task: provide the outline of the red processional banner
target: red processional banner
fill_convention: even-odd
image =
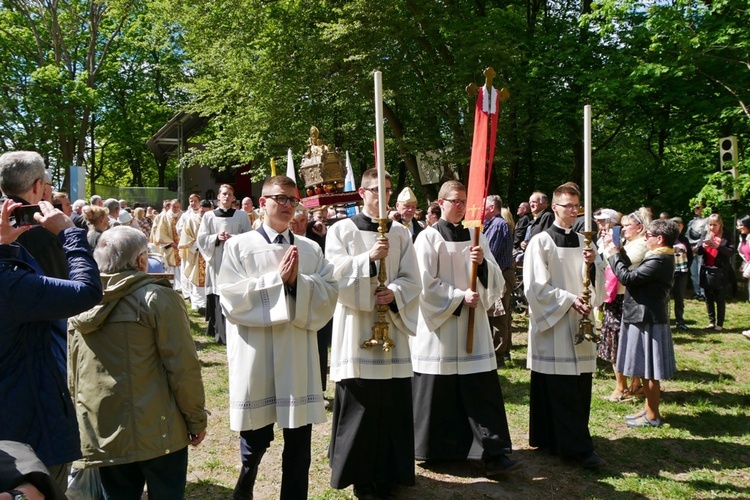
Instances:
[[[477,227],[482,228],[483,224],[485,202],[491,173],[495,147],[497,125],[499,112],[498,91],[492,87],[487,92],[487,86],[478,89],[475,109],[474,132],[467,190],[467,207],[464,222],[464,227]]]

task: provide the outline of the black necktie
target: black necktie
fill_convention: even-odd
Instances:
[[[282,234],[278,234],[274,241],[274,243],[279,244],[283,244],[284,242],[284,238]]]

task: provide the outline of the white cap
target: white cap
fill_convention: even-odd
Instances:
[[[121,211],[118,217],[120,223],[125,225],[129,224],[132,220],[133,219],[132,215],[125,210],[121,210]]]
[[[605,208],[600,210],[600,214],[594,215],[594,219],[599,220],[606,220],[613,224],[619,224],[621,217],[616,211],[612,209]]]
[[[397,201],[402,203],[409,202],[417,202],[417,199],[414,193],[410,187],[406,187],[398,194]]]

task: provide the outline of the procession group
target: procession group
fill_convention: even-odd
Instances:
[[[438,197],[439,217],[423,227],[413,220],[388,221],[383,238],[379,232],[379,190],[393,194],[389,175],[381,186],[375,168],[363,172],[360,186],[361,212],[325,227],[317,221],[298,220],[300,201],[294,180],[282,175],[267,178],[259,198],[260,213],[234,208],[233,186],[220,185],[216,206],[193,195],[184,214],[173,201],[147,230],[121,218],[99,233],[92,253],[85,233],[45,200],[43,162],[37,154],[20,152],[0,156],[0,188],[5,196],[0,231],[0,283],[3,288],[3,316],[18,318],[2,328],[2,351],[13,349],[25,372],[9,369],[11,360],[1,357],[4,399],[40,392],[57,397],[3,402],[21,405],[12,425],[0,427],[0,438],[28,443],[62,486],[71,462],[78,468],[98,468],[105,498],[139,498],[146,483],[150,498],[184,498],[188,445],[202,442],[207,422],[201,373],[182,293],[196,309],[205,307],[210,331],[228,347],[230,428],[240,434],[241,471],[233,493],[235,499],[251,498],[261,459],[273,440],[275,424],[283,430],[281,498],[307,498],[313,424],[326,422],[326,358],[319,346],[319,332],[330,328],[330,381],[335,382],[329,455],[332,488],[352,487],[357,498],[392,498],[398,488],[415,485],[415,462],[475,460],[488,478],[510,473],[523,464],[510,458],[512,446],[497,368],[509,354],[510,314],[507,300],[515,262],[522,254],[524,291],[529,304],[528,367],[531,371],[529,445],[593,469],[606,463],[595,452],[588,424],[598,345],[588,339],[578,343],[579,322],[604,301],[607,266],[627,288],[618,368],[624,375],[641,377],[648,390],[644,411],[625,418],[630,427],[662,425],[653,396],[660,380],[675,372],[666,308],[675,268],[673,247],[679,231],[673,222],[656,220],[647,228],[648,255],[635,267],[608,232],[600,241],[600,252],[575,230],[581,202],[578,186],[567,182],[553,192],[550,210],[530,220],[513,257],[513,244],[496,245],[496,233],[514,239],[501,214],[502,200],[494,195],[486,200],[486,235],[463,227],[468,191],[458,180],[442,184]],[[65,274],[52,279],[34,257],[59,247],[66,265]],[[39,203],[38,228],[12,227],[10,220],[15,208]],[[24,238],[43,230],[52,235],[45,247],[23,245]],[[173,284],[146,272],[160,259]],[[417,206],[409,188],[398,195],[399,203]],[[24,336],[32,327],[37,344],[25,351]],[[543,193],[534,193],[531,203],[547,201]]]

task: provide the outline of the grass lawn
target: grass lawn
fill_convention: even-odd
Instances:
[[[612,368],[601,363],[594,377],[590,427],[598,454],[608,462],[599,471],[589,471],[528,448],[528,399],[529,371],[525,369],[527,323],[523,317],[515,321],[513,360],[509,366],[498,370],[504,395],[514,448],[513,458],[522,460],[525,467],[498,481],[483,478],[477,464],[468,462],[427,468],[416,465],[416,487],[397,490],[397,498],[436,499],[498,498],[750,498],[750,341],[740,333],[750,327],[750,305],[743,301],[728,304],[724,332],[709,332],[702,329],[708,322],[704,304],[689,299],[686,303],[686,319],[691,331],[674,333],[678,372],[675,378],[662,384],[663,399],[661,410],[666,424],[660,429],[628,429],[622,418],[640,407],[641,402],[617,403],[606,401],[614,386]],[[195,314],[191,321],[202,364],[209,416],[208,434],[202,445],[190,451],[187,497],[193,499],[229,499],[239,471],[238,436],[228,427],[228,392],[226,350],[203,335],[205,323]],[[326,456],[331,426],[330,421],[313,427],[312,463],[310,473],[310,498],[341,499],[353,498],[351,489],[333,490],[329,487],[330,473]],[[282,439],[277,429],[276,438],[262,462],[255,490],[255,498],[279,498]],[[333,385],[329,382],[326,397],[333,397]]]

